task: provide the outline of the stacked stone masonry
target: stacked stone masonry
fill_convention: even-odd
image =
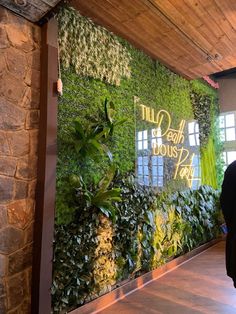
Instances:
[[[40,28],[22,18],[17,16],[0,6],[0,314],[26,314],[30,313],[31,268],[32,262],[32,237],[35,202],[35,193],[37,166],[37,152],[39,117],[40,79]]]

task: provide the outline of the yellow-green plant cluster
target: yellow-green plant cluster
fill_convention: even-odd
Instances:
[[[216,156],[214,142],[212,134],[208,139],[208,141],[205,147],[201,148],[201,183],[204,185],[209,185],[217,189],[217,185],[216,160]]]
[[[116,85],[120,85],[121,78],[123,77],[130,78],[130,65],[131,57],[127,49],[122,45],[114,35],[102,27],[94,25],[92,21],[82,16],[74,9],[70,7],[66,7],[61,10],[58,15],[59,29],[59,47],[61,64],[65,69],[73,66],[76,73],[83,76],[92,77]]]
[[[113,257],[114,254],[113,239],[114,234],[113,227],[111,220],[104,215],[99,213],[99,225],[97,229],[97,235],[96,239],[97,241],[97,245],[94,252],[94,261],[93,270],[94,290],[96,294],[95,297],[98,295],[101,295],[111,290],[113,285],[116,283],[116,279],[117,269],[116,263]]]

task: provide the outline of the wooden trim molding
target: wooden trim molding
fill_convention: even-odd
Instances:
[[[189,252],[182,256],[176,258],[162,266],[139,277],[131,281],[100,297],[91,302],[88,303],[70,312],[69,314],[96,314],[115,303],[129,295],[137,290],[142,288],[146,285],[157,279],[172,270],[191,259],[195,256],[201,253],[210,247],[223,240],[220,237],[219,239],[215,239]]]
[[[58,75],[58,53],[57,40],[58,32],[56,20],[53,18],[42,26],[41,65],[41,84],[40,107],[40,119],[38,164],[36,198],[34,233],[33,263],[32,272],[32,303],[31,310],[32,314],[51,314],[51,293],[52,269],[53,247],[54,221],[54,214],[56,187],[56,163],[57,155],[56,148],[57,126],[57,93],[56,86]]]

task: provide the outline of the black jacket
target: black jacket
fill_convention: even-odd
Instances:
[[[236,161],[235,161],[229,165],[225,172],[220,199],[221,206],[225,220],[228,229],[228,233],[226,243],[226,267],[227,273],[236,283]]]

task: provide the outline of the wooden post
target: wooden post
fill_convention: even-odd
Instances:
[[[41,85],[40,108],[39,152],[38,155],[38,171],[37,178],[36,201],[34,232],[33,266],[32,273],[32,307],[31,305],[32,314],[50,314],[51,310],[51,293],[53,246],[54,220],[55,195],[56,191],[56,155],[57,117],[57,95],[56,86],[58,75],[58,66],[57,62],[58,58],[57,38],[58,34],[57,23],[54,17],[42,26],[42,42],[41,65]]]

